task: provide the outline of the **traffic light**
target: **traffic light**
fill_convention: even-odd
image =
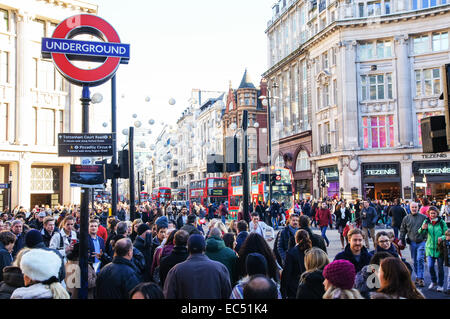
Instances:
[[[228,172],[236,172],[240,171],[240,165],[238,161],[239,139],[235,136],[233,137],[225,137],[225,165],[226,163],[225,171]]]
[[[274,171],[276,172],[271,173],[271,177],[270,179],[271,185],[276,185],[278,181],[279,183],[281,180],[281,171],[279,170]]]
[[[207,173],[223,173],[224,171],[224,166],[223,161],[224,163],[224,157],[225,156],[221,155],[212,154],[207,156]]]
[[[118,160],[119,158],[119,164],[120,174],[119,178],[126,179],[130,178],[129,177],[129,167],[128,150],[122,150],[124,151],[119,151],[119,155]]]
[[[143,180],[140,180],[139,183],[140,186],[140,190],[141,192],[145,190],[145,185]]]

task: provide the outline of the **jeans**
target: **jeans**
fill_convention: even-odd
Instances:
[[[430,274],[432,282],[436,284],[437,281],[438,286],[443,286],[444,282],[444,264],[443,266],[444,261],[442,257],[434,258],[436,257],[427,256],[427,261]],[[436,259],[437,260],[438,268],[438,278],[439,276],[438,282],[437,279],[436,272],[434,267],[435,263]]]
[[[322,236],[325,240],[327,244],[327,246],[329,245],[329,241],[327,237],[326,236],[327,226],[322,226],[320,227],[321,231],[321,234]]]
[[[398,239],[399,227],[393,226],[393,228],[395,239]]]
[[[424,266],[425,258],[425,248],[426,242],[424,241],[420,243],[417,243],[412,241],[410,245],[411,258],[412,258],[414,266],[414,270],[416,274],[416,278],[420,279],[424,279],[424,272],[425,264]]]
[[[450,267],[447,267],[447,286],[446,290],[449,291],[450,291]]]
[[[226,220],[225,216],[221,216],[222,223],[225,225],[226,224]]]
[[[271,218],[272,222],[272,226],[274,229],[275,230],[279,229],[278,228],[277,217],[273,217]]]

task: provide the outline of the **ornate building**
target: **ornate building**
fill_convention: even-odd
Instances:
[[[67,17],[82,13],[97,14],[97,6],[83,1],[72,0],[52,1],[31,1],[1,0],[0,6],[0,183],[7,183],[10,173],[12,178],[12,206],[22,205],[26,208],[36,204],[64,204],[80,202],[79,189],[71,189],[69,184],[71,158],[59,158],[57,154],[57,134],[64,132],[81,132],[81,110],[80,103],[81,89],[66,82],[56,70],[52,61],[41,58],[41,38],[51,36],[58,23]],[[0,190],[0,212],[8,205],[8,190]]]
[[[422,154],[420,124],[422,117],[443,114],[443,104],[438,99],[442,91],[440,66],[450,62],[449,48],[450,2],[446,0],[424,1],[411,0],[381,1],[353,0],[287,1],[283,0],[273,6],[274,16],[268,23],[266,33],[269,39],[268,50],[269,69],[266,73],[271,88],[275,82],[279,85],[279,90],[273,89],[272,94],[280,97],[276,112],[285,115],[279,117],[282,126],[291,133],[297,107],[301,118],[308,116],[312,131],[312,150],[309,158],[313,176],[313,196],[317,197],[342,195],[347,198],[391,199],[397,197],[411,199],[414,193],[442,199],[450,193],[450,176],[445,168],[450,166],[447,153],[430,156]],[[305,112],[296,103],[297,99],[304,106]]]

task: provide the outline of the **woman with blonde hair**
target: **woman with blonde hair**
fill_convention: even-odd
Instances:
[[[137,230],[139,226],[139,225],[143,224],[143,223],[142,219],[135,219],[132,223],[132,231],[130,236],[129,234],[129,237],[133,243],[138,235]]]
[[[32,249],[23,254],[20,261],[20,268],[23,274],[25,287],[16,289],[11,296],[11,299],[70,299],[69,293],[64,288],[59,281],[58,278],[61,262],[61,258],[55,252],[42,249]]]
[[[223,221],[219,221],[215,224],[214,228],[218,228],[221,231],[222,235],[221,237],[228,232],[226,227],[224,223],[221,222]]]
[[[325,279],[324,282],[324,286],[326,291],[324,295],[323,294],[323,299],[364,299],[358,290],[353,288],[355,280],[356,275],[355,266],[350,262],[346,260],[336,260],[324,267],[323,275]]]
[[[324,268],[329,264],[329,260],[327,255],[321,248],[313,247],[306,251],[304,260],[305,266],[306,271],[301,275],[299,283],[297,290],[296,299],[322,299],[325,292],[325,289],[323,284],[324,278],[322,273]]]

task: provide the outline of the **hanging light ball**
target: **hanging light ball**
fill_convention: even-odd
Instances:
[[[138,116],[137,114],[133,114],[132,117],[136,119]]]
[[[141,121],[136,121],[135,120],[134,125],[136,128],[140,128],[142,125]]]
[[[150,102],[151,98],[148,96],[146,97],[145,98],[145,102]]]
[[[258,122],[255,122],[253,126],[255,127],[253,128],[259,128],[259,126],[260,126]]]
[[[152,131],[151,130],[148,130],[147,134],[150,134],[148,135],[152,134]]]
[[[151,119],[147,122],[151,125],[154,125],[155,124],[155,120],[153,119]]]
[[[269,106],[268,105],[268,100],[267,99],[263,99],[262,101],[262,105],[265,107]]]
[[[108,125],[109,124],[105,122],[101,125],[106,128]]]
[[[103,100],[103,95],[100,93],[96,93],[92,96],[91,100],[93,104],[98,104],[102,102]]]
[[[126,128],[122,130],[122,134],[126,136],[128,136],[128,128],[127,130]]]
[[[175,105],[176,104],[176,100],[174,98],[170,98],[168,103],[170,104],[168,105]]]
[[[267,128],[263,128],[262,131],[263,134],[266,134],[267,132]]]

